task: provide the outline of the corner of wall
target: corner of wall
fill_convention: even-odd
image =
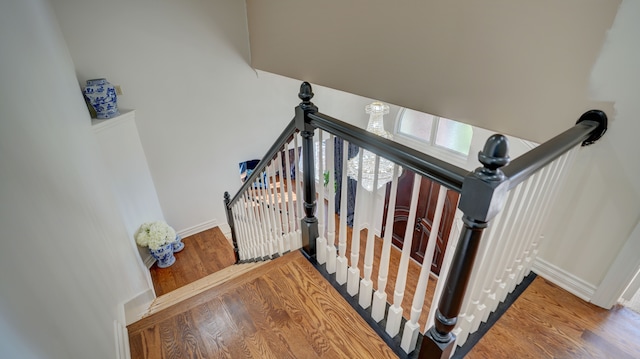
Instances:
[[[122,323],[117,320],[114,320],[115,343],[116,347],[116,359],[130,359],[130,349],[128,337],[128,332],[126,327]]]
[[[536,274],[553,283],[565,290],[585,301],[590,301],[596,291],[596,286],[583,280],[568,272],[538,257],[535,261],[532,269]]]
[[[127,325],[139,320],[146,314],[150,306],[156,297],[153,287],[142,292],[123,304],[124,322]]]
[[[214,227],[219,226],[215,218],[210,220],[209,220],[188,228],[177,231],[177,234],[184,238],[192,235],[210,229]],[[224,230],[220,224],[223,234]],[[230,229],[229,232],[230,234]]]

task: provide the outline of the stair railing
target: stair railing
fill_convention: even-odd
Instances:
[[[530,271],[541,237],[540,230],[557,189],[575,153],[572,149],[580,143],[587,145],[596,141],[606,132],[606,114],[595,110],[585,113],[572,128],[510,162],[507,138],[501,135],[491,135],[478,157],[482,166],[471,173],[453,165],[320,113],[311,100],[314,92],[306,81],[301,86],[299,97],[302,101],[296,109],[294,118],[233,199],[226,193],[225,200],[229,222],[240,260],[254,260],[272,257],[301,246],[308,256],[319,263],[351,297],[358,296],[355,306],[374,322],[385,322],[384,330],[376,330],[402,357],[449,358],[457,345],[461,345],[497,305]],[[349,251],[346,220],[348,211],[346,170],[349,144],[359,146],[360,162],[365,149],[376,156],[376,167],[382,157],[395,163],[394,178],[402,169],[415,172],[411,202],[407,211],[407,226],[397,272],[390,272],[391,230],[387,229],[381,243],[373,238],[375,215],[370,215],[365,241],[360,241],[360,226],[364,221],[357,206],[359,194],[355,192],[356,210]],[[402,316],[404,303],[410,247],[419,189],[423,177],[439,184],[436,212],[432,219],[430,236],[407,317]],[[449,190],[460,193],[456,217],[444,255],[445,259],[432,298],[425,298],[428,283],[433,279],[429,272],[434,251],[433,236],[441,224],[443,202]],[[396,198],[397,178],[392,183],[386,224],[392,223]],[[298,130],[302,144],[302,172],[298,167]],[[280,169],[281,157],[289,155],[293,143],[294,172],[288,157]],[[315,132],[321,139],[325,131],[329,134],[328,143],[314,142]],[[336,205],[334,184],[341,191],[340,203]],[[328,216],[324,218],[325,190],[328,198]],[[377,267],[377,289],[373,285],[373,266]],[[323,187],[324,168],[329,172],[327,186]],[[340,214],[338,227],[332,212],[337,208]],[[320,223],[315,215],[320,197]],[[373,263],[374,253],[380,253],[380,261]],[[334,137],[345,142],[337,148]],[[392,339],[397,336],[401,337],[399,347]],[[386,283],[392,279],[395,283],[393,290]],[[364,258],[360,258],[361,243],[364,247]],[[387,293],[394,299],[387,305]],[[274,173],[279,170],[279,185]],[[320,191],[316,191],[316,180],[320,185]],[[296,194],[304,196],[297,201]]]

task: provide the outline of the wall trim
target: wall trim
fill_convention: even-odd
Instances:
[[[597,287],[566,271],[538,257],[535,261],[532,269],[536,274],[557,285],[569,292],[586,301],[590,301],[595,292]]]
[[[128,337],[128,332],[127,327],[121,324],[118,320],[114,320],[115,346],[116,344],[116,359],[131,359],[130,354],[130,347]]]
[[[141,319],[147,312],[150,306],[156,298],[155,292],[153,288],[150,288],[142,292],[123,304],[124,316],[124,322],[128,325]]]
[[[177,234],[184,238],[204,231],[210,229],[219,225],[216,219],[212,219],[207,221],[206,221],[191,227],[178,231],[177,230]]]
[[[147,269],[150,269],[152,265],[156,262],[156,260],[153,256],[149,256],[145,258],[143,262]]]

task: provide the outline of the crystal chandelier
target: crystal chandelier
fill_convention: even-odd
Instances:
[[[389,106],[380,102],[373,102],[365,107],[365,112],[370,115],[368,124],[366,130],[377,135],[387,139],[392,139],[393,135],[384,129],[383,116],[389,113]],[[362,180],[361,186],[368,191],[373,191],[375,169],[376,155],[366,150],[359,149],[363,151]],[[379,161],[377,189],[380,188],[393,179],[393,173],[394,163],[386,159],[381,157]],[[348,161],[347,175],[351,178],[357,180],[358,178],[360,152],[359,154]]]

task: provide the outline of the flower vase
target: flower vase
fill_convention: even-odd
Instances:
[[[101,79],[97,79],[87,80],[87,84],[83,91],[84,95],[89,103],[95,111],[98,119],[108,119],[120,115],[117,106],[117,99],[115,87],[102,77]]]
[[[150,253],[157,261],[157,266],[160,268],[165,268],[170,266],[175,263],[175,258],[173,254],[173,242],[164,245],[157,249],[158,250],[149,249]]]
[[[177,253],[183,250],[185,245],[182,242],[182,238],[180,235],[176,235],[176,238],[174,242],[172,242],[173,249],[173,253]]]

